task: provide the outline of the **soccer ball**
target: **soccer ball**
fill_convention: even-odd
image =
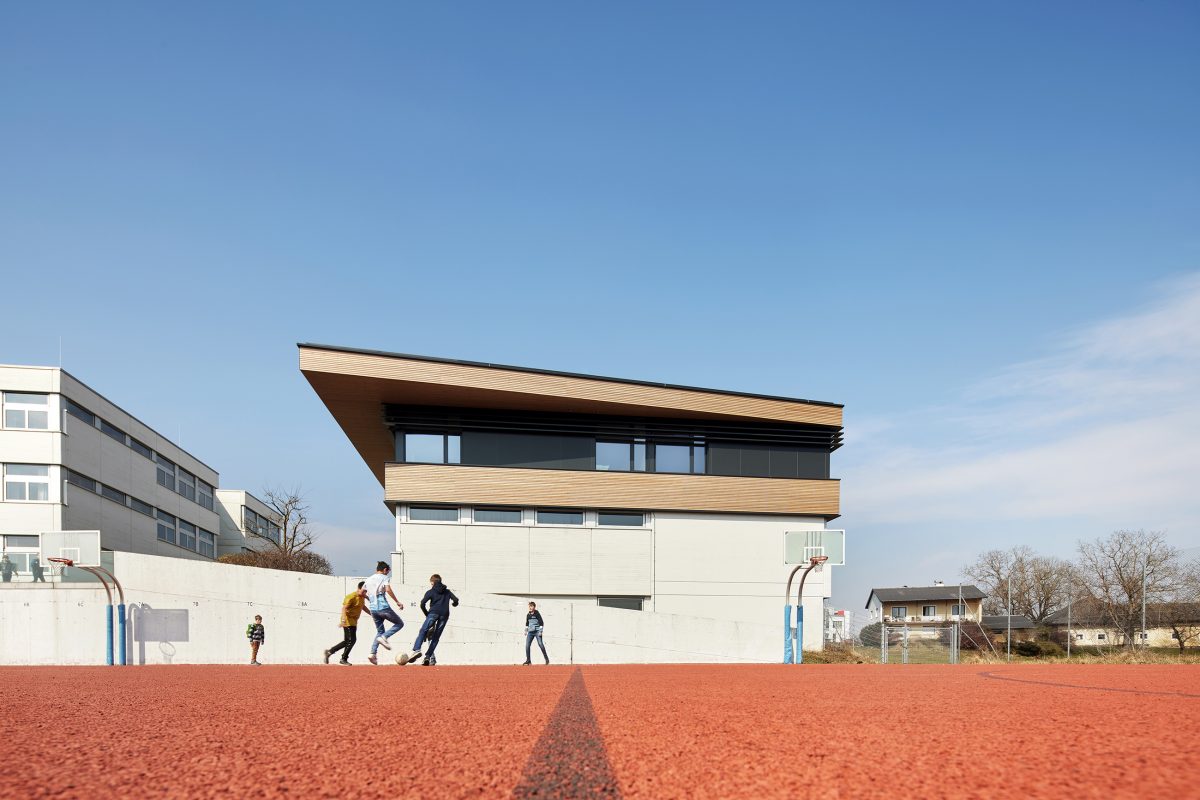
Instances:
[[[403,666],[408,662],[409,655],[406,653],[399,653],[395,658],[395,664]]]

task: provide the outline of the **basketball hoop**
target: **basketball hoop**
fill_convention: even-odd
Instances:
[[[47,560],[51,562],[62,564],[63,566],[70,567],[75,565],[72,559],[59,557],[49,557]]]

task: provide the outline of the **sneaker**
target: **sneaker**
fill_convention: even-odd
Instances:
[[[416,662],[419,658],[420,660],[422,653],[418,650],[411,653],[411,654],[405,657],[405,663],[411,663]]]
[[[525,666],[531,665],[531,661],[528,661],[528,660],[522,663],[524,664],[521,665],[527,665]]]
[[[430,655],[429,660],[430,665],[436,665],[437,663],[436,658]]]
[[[251,664],[252,665],[259,666],[262,664],[261,663],[256,661],[252,661]]]
[[[378,636],[376,640],[380,646],[388,650],[391,650],[388,640],[385,636]]]
[[[347,660],[343,659],[338,662],[340,666],[341,665],[346,666],[350,666],[353,664]]]
[[[431,666],[432,664],[431,660],[427,658],[422,661],[422,666]]]
[[[323,651],[324,664],[328,664],[331,656],[331,652],[328,648]]]
[[[372,665],[376,665],[378,664],[376,656],[372,654],[368,656],[368,660]]]

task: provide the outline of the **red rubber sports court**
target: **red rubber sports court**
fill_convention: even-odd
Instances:
[[[870,665],[441,667],[267,667],[220,666],[0,668],[0,796],[13,798],[222,797],[730,798],[735,797],[1147,798],[1200,796],[1195,768],[1200,729],[1200,667],[1185,665],[1009,665],[975,666]]]

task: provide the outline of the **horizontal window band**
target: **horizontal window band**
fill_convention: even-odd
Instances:
[[[796,445],[833,451],[842,445],[842,429],[829,426],[769,423],[761,424],[727,421],[541,413],[510,412],[384,405],[384,421],[390,428],[407,432],[445,432],[474,431],[574,435],[606,439],[629,440],[640,438],[682,443],[697,440]]]

